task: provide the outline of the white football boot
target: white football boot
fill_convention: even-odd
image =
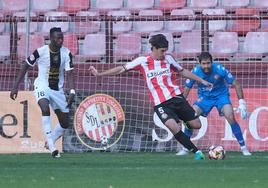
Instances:
[[[251,156],[252,155],[248,150],[246,146],[242,146],[241,149],[242,154],[245,156]]]
[[[177,156],[181,156],[188,155],[189,154],[189,150],[188,149],[183,147],[180,151],[176,153]]]

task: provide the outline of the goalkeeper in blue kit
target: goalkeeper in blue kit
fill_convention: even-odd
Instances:
[[[209,114],[213,107],[216,107],[218,111],[220,116],[224,116],[229,124],[231,125],[231,129],[239,144],[243,155],[246,156],[250,156],[251,154],[246,147],[244,139],[239,125],[235,118],[234,114],[233,107],[230,100],[230,95],[227,83],[234,86],[237,96],[239,100],[239,105],[238,110],[243,120],[248,118],[248,114],[242,88],[238,82],[227,69],[218,62],[212,61],[212,57],[210,53],[206,52],[202,52],[198,58],[200,64],[193,68],[192,72],[203,79],[213,84],[213,88],[211,89],[197,82],[198,88],[198,99],[194,103],[193,107],[197,115],[201,115],[205,117]],[[184,94],[185,97],[187,97],[189,93],[195,82],[195,81],[187,79]],[[192,129],[198,129],[201,127],[190,127],[186,124],[184,133],[191,138],[192,134]],[[186,155],[190,152],[185,148],[183,148],[175,155]]]

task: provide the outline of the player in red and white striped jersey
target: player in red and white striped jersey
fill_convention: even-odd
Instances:
[[[192,128],[197,129],[201,127],[201,123],[199,119],[195,114],[195,112],[183,96],[182,91],[176,81],[176,77],[175,72],[178,72],[182,76],[189,78],[201,83],[207,87],[212,87],[212,84],[193,74],[179,65],[171,55],[166,54],[168,47],[168,42],[164,35],[159,34],[151,37],[149,41],[152,46],[152,51],[151,55],[139,57],[132,61],[124,65],[113,68],[100,73],[92,65],[90,68],[91,73],[96,76],[117,75],[130,70],[135,70],[141,72],[148,87],[150,99],[154,104],[154,110],[164,124],[170,129],[177,141],[179,141],[182,145],[195,153],[195,160],[203,159],[203,155],[184,133],[181,131],[181,127],[178,122],[181,120],[187,120]]]

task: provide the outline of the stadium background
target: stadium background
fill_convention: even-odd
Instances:
[[[107,151],[177,151],[181,146],[172,138],[168,139],[170,134],[164,129],[154,124],[152,105],[149,100],[143,79],[140,75],[134,72],[115,77],[94,78],[89,73],[88,69],[90,65],[94,65],[100,70],[105,70],[110,67],[125,63],[140,55],[145,55],[151,50],[148,41],[149,36],[158,33],[162,33],[166,35],[169,41],[169,52],[186,68],[190,70],[196,63],[196,57],[200,52],[209,50],[215,59],[220,60],[237,78],[244,88],[245,96],[250,114],[250,120],[242,121],[236,113],[250,151],[264,151],[268,149],[268,118],[267,114],[268,108],[268,70],[267,58],[268,50],[268,0],[262,0],[159,0],[63,0],[0,0],[0,60],[1,120],[1,143],[7,143],[1,149],[1,153],[25,153],[46,152],[43,148],[44,141],[38,116],[39,111],[32,97],[33,81],[37,74],[37,68],[31,69],[20,87],[26,93],[20,94],[22,98],[14,102],[8,99],[8,92],[12,87],[16,76],[22,64],[22,60],[38,47],[48,43],[48,31],[53,26],[60,26],[64,33],[64,45],[72,51],[74,58],[77,94],[75,104],[72,109],[71,126],[73,122],[73,116],[78,106],[87,96],[97,93],[109,94],[119,101],[125,113],[125,129],[121,140]],[[223,119],[218,117],[215,110],[209,115],[207,129],[201,138],[193,140],[201,149],[206,150],[211,144],[222,145],[228,150],[237,151],[239,147]],[[78,141],[74,128],[74,124],[65,134],[61,145],[64,152],[81,152],[92,151]],[[232,100],[235,108],[238,104],[235,93],[232,88]],[[193,90],[189,99],[192,103],[195,95]],[[178,82],[183,85],[184,79],[179,78]],[[28,130],[32,135],[25,136]]]

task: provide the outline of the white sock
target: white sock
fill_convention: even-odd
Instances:
[[[66,129],[62,128],[60,124],[61,123],[58,123],[52,133],[52,138],[54,143],[63,135]]]
[[[52,153],[55,149],[56,151],[56,148],[52,138],[51,122],[50,116],[42,116],[42,120],[43,130],[45,134],[49,148],[49,149]]]

